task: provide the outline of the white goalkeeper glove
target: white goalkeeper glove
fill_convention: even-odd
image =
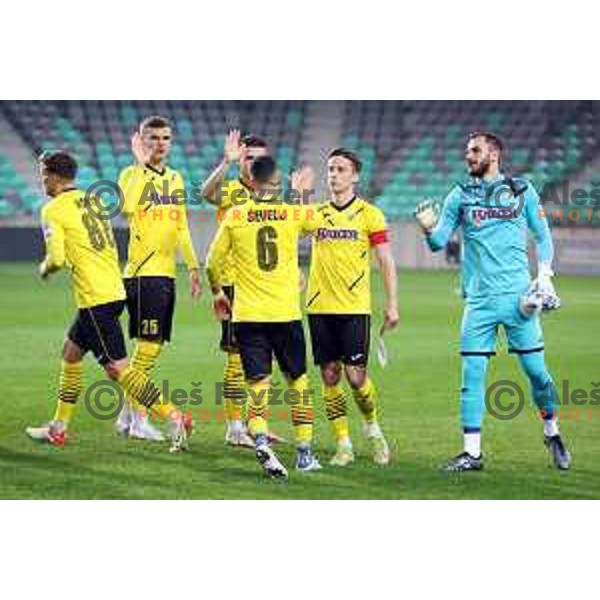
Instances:
[[[551,279],[554,274],[549,262],[541,262],[538,266],[538,277],[533,281],[528,290],[521,299],[521,312],[526,316],[531,316],[541,310],[548,311],[555,310],[561,307],[561,302],[556,292]]]
[[[540,313],[542,309],[543,299],[543,295],[539,290],[537,281],[533,281],[526,292],[521,296],[520,303],[520,309],[521,313],[524,317],[528,318]]]
[[[538,266],[538,276],[536,280],[539,290],[543,297],[542,304],[542,309],[546,311],[555,310],[561,307],[561,302],[556,292],[551,278],[553,277],[554,273],[549,262],[540,262]]]
[[[439,217],[439,204],[436,203],[429,200],[427,200],[420,203],[416,208],[414,212],[414,216],[422,229],[425,233],[429,233],[436,227]]]

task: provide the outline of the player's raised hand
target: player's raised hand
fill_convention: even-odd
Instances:
[[[216,318],[221,321],[228,320],[231,316],[231,304],[229,299],[221,289],[217,294],[214,295],[213,302],[213,308]]]
[[[229,132],[225,139],[224,148],[224,158],[230,163],[234,163],[239,161],[242,154],[241,135],[239,130],[235,129]]]
[[[294,171],[291,176],[290,181],[292,189],[301,192],[312,190],[314,189],[315,175],[314,171],[311,166],[306,165]]]
[[[198,269],[194,269],[190,271],[190,288],[192,300],[196,301],[201,295],[202,289],[202,282],[199,271]]]
[[[139,132],[136,132],[132,137],[131,144],[132,152],[135,158],[136,162],[138,166],[143,167],[150,161],[151,157],[151,150],[147,148]]]
[[[431,232],[437,224],[439,216],[439,206],[437,203],[427,200],[420,203],[416,208],[414,212],[414,216],[424,232],[427,233]]]

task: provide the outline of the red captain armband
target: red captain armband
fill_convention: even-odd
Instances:
[[[375,232],[369,234],[369,241],[371,246],[376,246],[385,243],[389,242],[389,230],[383,230]]]

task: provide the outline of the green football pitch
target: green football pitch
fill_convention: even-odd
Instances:
[[[570,472],[556,472],[542,443],[542,431],[528,394],[525,409],[514,420],[500,420],[487,416],[483,429],[484,472],[456,475],[440,472],[438,465],[461,449],[459,418],[460,363],[458,337],[462,309],[456,273],[400,272],[401,325],[387,337],[389,364],[384,370],[372,359],[371,374],[380,392],[382,423],[393,450],[393,462],[387,467],[372,465],[354,405],[349,403],[357,461],[344,470],[326,466],[334,446],[318,394],[316,400],[316,450],[325,468],[319,473],[298,474],[291,470],[289,483],[281,484],[264,479],[251,451],[225,447],[223,442],[224,424],[218,419],[214,395],[215,383],[221,380],[223,358],[217,348],[218,326],[209,312],[209,293],[195,306],[189,298],[186,278],[181,274],[173,343],[165,349],[154,377],[159,384],[168,379],[170,388],[191,389],[191,382],[202,381],[203,417],[211,419],[197,423],[189,452],[171,456],[164,444],[124,440],[114,435],[113,422],[94,419],[81,402],[73,419],[69,444],[60,449],[32,443],[24,433],[25,426],[46,421],[53,413],[63,335],[75,312],[67,275],[62,273],[46,284],[35,277],[32,264],[1,264],[0,319],[2,394],[0,429],[0,496],[4,498],[218,498],[241,499],[264,498],[366,499],[423,498],[600,498],[600,406],[584,406],[563,421],[562,429],[574,456]],[[600,279],[561,276],[555,280],[563,301],[562,310],[544,317],[548,364],[557,382],[568,380],[570,389],[592,390],[593,381],[600,381],[597,358],[598,310],[600,303]],[[513,379],[527,391],[526,382],[500,339],[500,352],[490,366],[489,381]],[[99,366],[90,357],[86,358],[85,384],[104,378]],[[278,451],[288,466],[293,465],[294,449],[289,443]],[[291,424],[282,420],[272,422],[273,429],[291,438]],[[311,381],[317,385],[316,371],[310,368]],[[380,303],[380,287],[375,287],[375,295]]]

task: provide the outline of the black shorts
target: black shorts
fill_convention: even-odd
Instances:
[[[234,326],[245,376],[247,380],[254,380],[262,378],[271,374],[273,357],[277,360],[281,372],[292,379],[296,379],[306,372],[306,344],[302,322],[298,321],[275,323],[247,322],[235,323]]]
[[[173,278],[158,276],[128,278],[124,280],[127,297],[127,305],[129,316],[129,337],[159,342],[170,341],[172,329],[176,295],[175,294],[175,282]]]
[[[125,358],[127,354],[123,333],[119,319],[124,309],[125,301],[118,301],[110,303],[79,309],[76,318],[66,336],[86,353],[91,350],[98,362],[102,365]]]
[[[366,366],[368,362],[370,339],[370,315],[309,314],[308,318],[313,356],[316,365],[323,365],[328,363],[341,361],[344,365]]]
[[[221,332],[220,349],[226,352],[239,352],[239,347],[235,335],[233,324],[231,320],[221,321]],[[226,286],[221,286],[223,291],[232,304],[234,300],[234,285],[228,285]]]

